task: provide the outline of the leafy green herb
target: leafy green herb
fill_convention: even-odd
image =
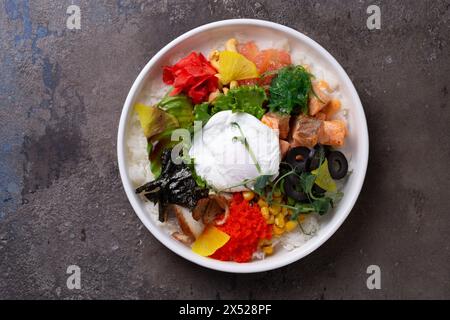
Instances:
[[[316,178],[317,177],[310,173],[302,173],[300,177],[300,184],[302,189],[310,199],[311,203],[306,205],[304,204],[297,204],[296,207],[298,206],[299,213],[305,213],[302,211],[312,212],[316,212],[322,215],[327,213],[333,205],[336,202],[342,197],[342,193],[338,192],[326,192],[324,196],[317,197],[313,194],[312,189],[315,183]]]
[[[230,89],[226,95],[221,94],[215,99],[213,103],[212,114],[227,110],[231,110],[234,112],[244,112],[253,115],[260,120],[266,111],[263,107],[264,102],[267,101],[267,97],[266,93],[264,89],[258,86],[241,86],[241,87]]]
[[[254,185],[254,191],[260,195],[262,195],[266,186],[269,184],[270,180],[273,177],[270,175],[260,175],[256,180],[256,181]]]
[[[241,182],[241,183],[222,189],[215,189],[213,190],[217,192],[215,193],[227,192],[234,188],[241,187],[239,186],[244,186],[249,189],[251,188],[247,185],[250,183],[256,181],[257,178],[253,178],[255,179],[246,179]]]
[[[269,107],[272,112],[276,111],[287,114],[296,114],[300,113],[307,114],[308,110],[308,101],[312,88],[311,78],[312,76],[303,66],[289,66],[279,70],[277,77],[273,79],[269,90],[270,94]]]
[[[201,104],[195,105],[194,110],[194,121],[201,121],[202,123],[202,125],[204,125],[208,122],[211,117],[209,105],[210,104],[206,102]]]
[[[291,175],[298,175],[294,169],[292,169],[277,179],[275,181],[272,185],[272,187],[271,191],[267,193],[266,198],[266,199],[270,205],[271,204],[273,199],[273,194],[275,190],[277,190],[278,185],[283,183],[285,178]]]
[[[240,132],[240,136],[238,137],[233,137],[233,142],[238,141],[242,143],[251,157],[253,161],[258,172],[259,173],[261,174],[261,170],[262,171],[259,163],[256,158],[256,157],[251,148],[241,128],[237,122],[232,122],[231,125],[238,128]]]
[[[312,193],[312,189],[314,185],[316,177],[310,173],[304,172],[303,172],[300,177],[300,185],[304,193],[309,197],[313,199],[314,199],[314,197]]]
[[[327,213],[334,204],[342,198],[343,194],[340,192],[327,192],[323,195],[317,196],[313,193],[313,188],[316,178],[312,173],[304,172],[299,176],[300,180],[299,187],[307,196],[310,202],[306,203],[300,203],[288,197],[287,201],[287,205],[283,204],[277,204],[292,210],[293,212],[291,219],[296,220],[299,214],[316,213],[323,215]],[[298,175],[294,169],[286,173],[276,180],[272,187],[272,191],[268,192],[266,196],[266,199],[271,205],[273,196],[272,194],[275,189],[277,184],[283,185],[285,177],[294,174]]]

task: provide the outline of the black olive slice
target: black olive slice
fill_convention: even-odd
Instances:
[[[328,161],[329,171],[332,178],[338,180],[339,180],[343,178],[347,175],[348,169],[348,164],[347,160],[343,154],[341,152],[337,151],[331,151],[327,157]]]
[[[308,172],[318,169],[322,163],[321,160],[323,161],[328,155],[330,151],[328,147],[320,144],[317,144],[311,152],[309,165],[307,169]]]
[[[309,158],[311,150],[305,147],[296,147],[298,148],[294,148],[289,151],[286,158],[286,162],[290,164],[297,172],[302,172],[306,170],[309,165],[310,158],[309,160]]]
[[[298,175],[294,174],[291,174],[286,177],[286,181],[289,181],[287,182],[293,185],[299,185],[300,183],[300,179]]]
[[[302,192],[297,191],[295,188],[294,184],[291,184],[290,181],[286,181],[284,184],[284,190],[287,196],[297,201],[303,202],[308,200],[307,196]]]

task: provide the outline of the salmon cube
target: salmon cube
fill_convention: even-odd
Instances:
[[[271,128],[279,131],[279,138],[282,139],[287,139],[289,132],[289,124],[290,116],[288,115],[278,113],[274,112],[269,112],[265,114],[261,120],[262,122]]]
[[[238,52],[245,56],[245,57],[251,61],[255,61],[256,58],[260,52],[260,51],[257,45],[252,41],[250,41],[243,44],[239,44],[238,47]]]
[[[336,99],[332,99],[322,110],[321,113],[323,113],[326,115],[326,119],[323,120],[330,120],[340,111],[341,107],[341,103],[340,101]]]
[[[323,121],[309,116],[300,115],[295,119],[291,134],[292,134],[292,143],[291,147],[296,147],[300,146],[312,148],[318,143],[321,133],[323,129]]]
[[[289,142],[280,139],[279,141],[280,147],[281,159],[284,159],[290,148],[290,146]]]
[[[321,81],[313,83],[312,88],[313,86],[313,92],[311,95],[309,103],[309,115],[314,116],[318,113],[327,105],[330,100],[330,89],[328,85],[329,84],[324,81]]]
[[[323,121],[323,129],[319,137],[319,143],[324,145],[328,145],[337,147],[341,147],[344,145],[346,134],[347,136],[347,130],[345,122],[341,120],[334,120],[330,121]]]
[[[314,116],[315,118],[323,121],[327,120],[327,116],[323,111],[322,109],[322,111],[318,113]]]

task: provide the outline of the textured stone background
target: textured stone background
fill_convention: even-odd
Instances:
[[[450,170],[449,93],[450,67],[450,1],[339,1],[254,1],[220,0],[210,1],[0,0],[0,298],[194,298],[334,299],[450,298]],[[254,275],[235,275],[216,272],[193,265],[163,247],[143,226],[128,203],[119,178],[116,157],[116,132],[122,105],[134,79],[151,56],[176,36],[207,22],[238,17],[268,19],[294,28],[317,40],[336,57],[354,81],[365,107],[371,140],[371,156],[365,185],[357,204],[346,222],[326,244],[305,259],[282,269]],[[382,31],[369,31],[366,27],[366,7],[375,3],[382,8]],[[372,264],[380,265],[382,272],[382,291],[369,291],[366,287],[366,267]],[[82,268],[82,289],[71,291],[66,288],[66,267],[75,263]],[[72,3],[81,6],[82,24],[80,31],[66,30],[67,7]]]

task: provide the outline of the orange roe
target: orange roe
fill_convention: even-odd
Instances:
[[[271,226],[267,224],[261,213],[259,206],[245,201],[241,193],[234,193],[230,206],[230,212],[227,220],[224,225],[216,227],[230,236],[230,240],[225,245],[219,249],[210,257],[224,261],[247,262],[251,260],[253,253],[257,250],[260,240],[265,239],[271,239],[272,235],[272,230]]]

